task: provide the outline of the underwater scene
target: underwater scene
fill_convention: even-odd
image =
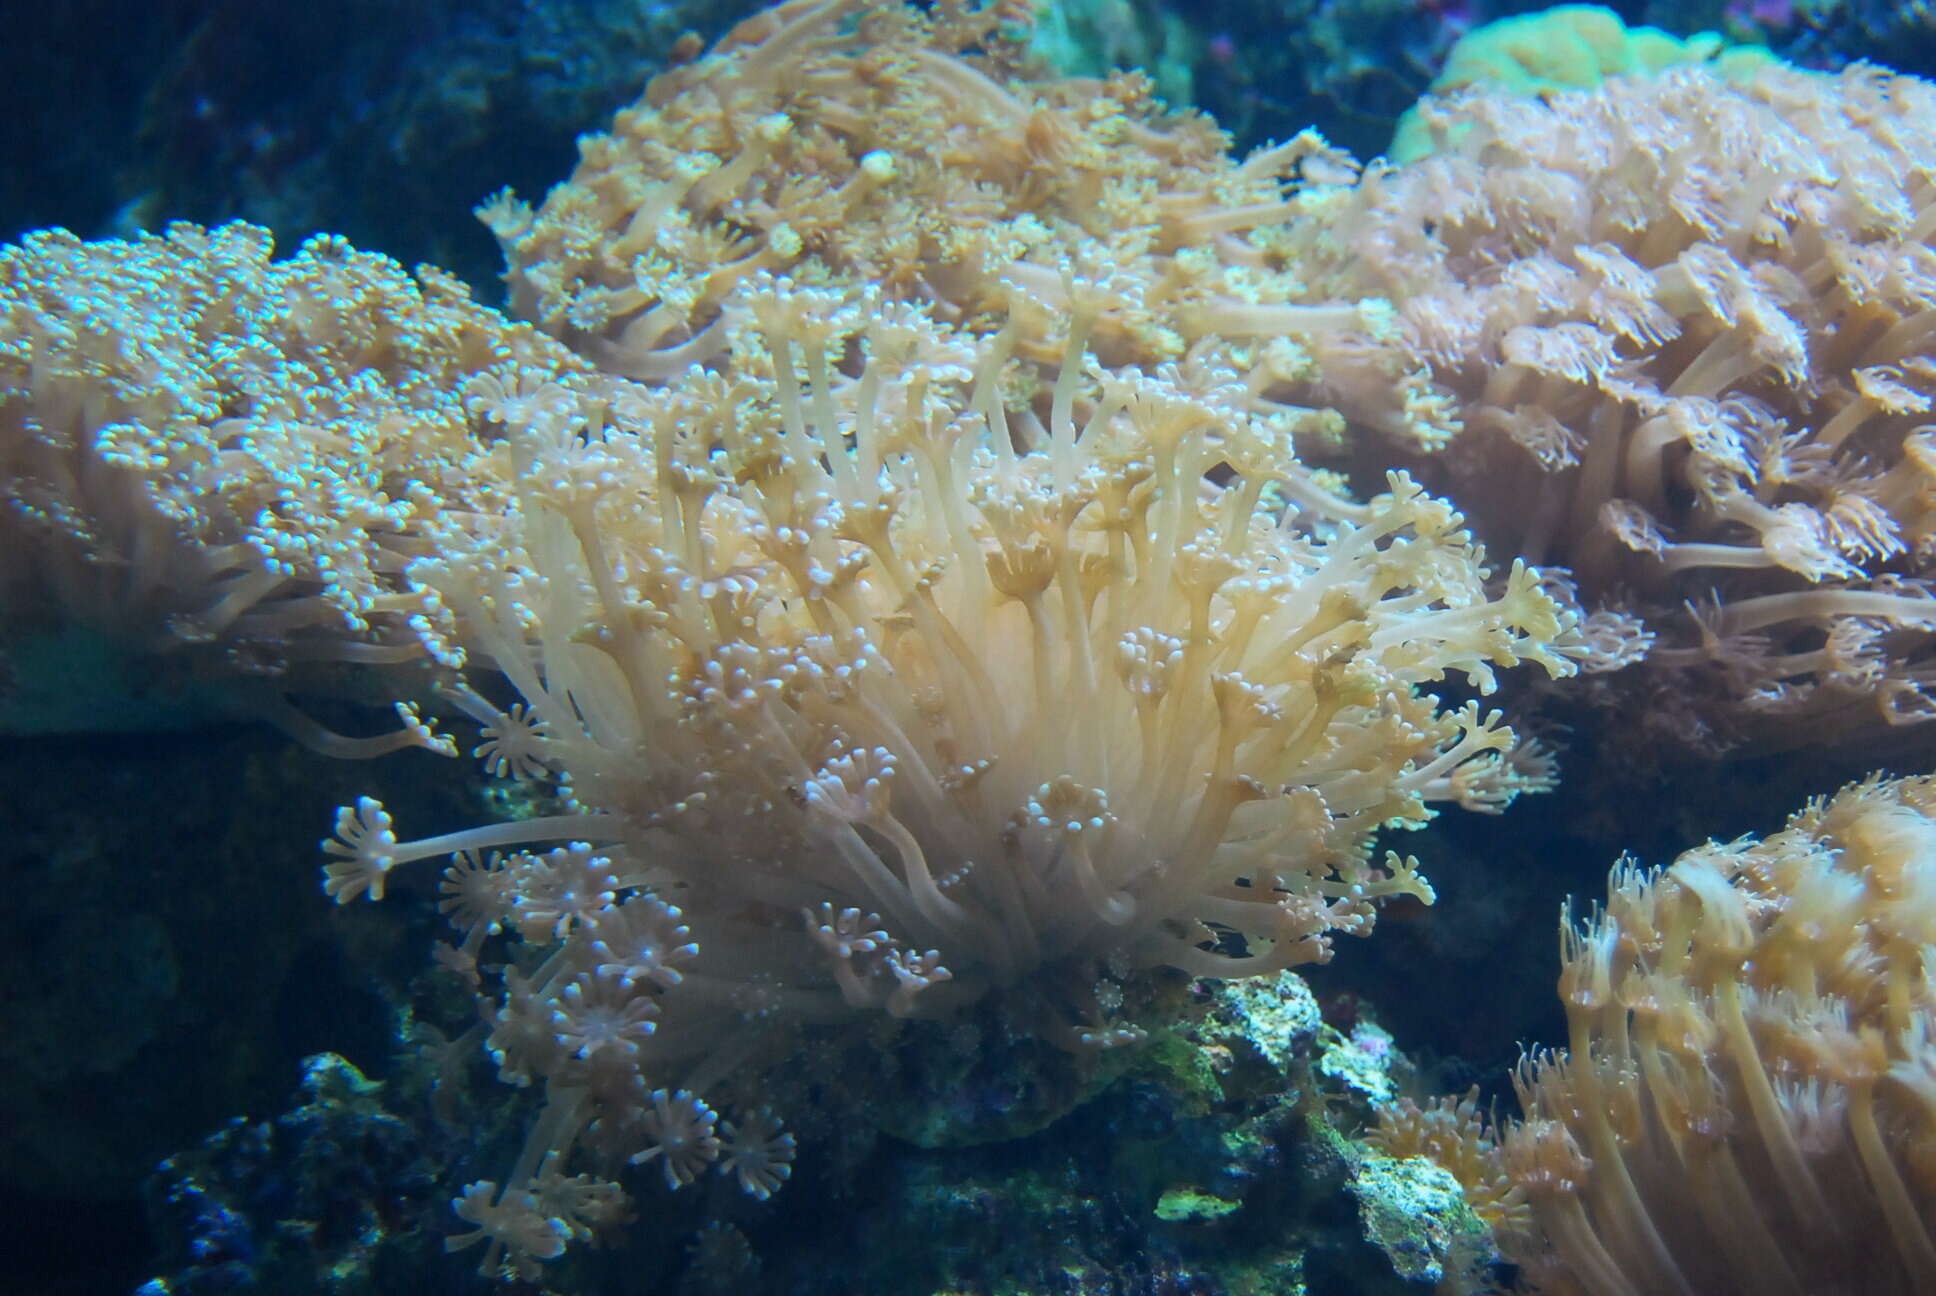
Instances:
[[[1687,0],[1545,7],[1503,0],[345,0],[58,0],[12,13],[0,60],[0,871],[0,1171],[7,1296],[1480,1296],[1936,1296],[1936,83],[1936,8],[1855,0]]]

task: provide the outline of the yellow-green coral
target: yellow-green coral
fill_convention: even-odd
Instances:
[[[1427,92],[1439,96],[1474,85],[1499,88],[1529,96],[1555,89],[1588,89],[1613,76],[1647,76],[1684,63],[1711,62],[1726,78],[1747,77],[1774,57],[1761,46],[1728,46],[1717,32],[1699,32],[1682,39],[1653,26],[1626,27],[1615,11],[1599,5],[1573,4],[1503,19],[1472,29],[1451,48],[1442,71]],[[1409,162],[1436,150],[1430,134],[1415,108],[1401,116],[1389,154],[1394,163]]]

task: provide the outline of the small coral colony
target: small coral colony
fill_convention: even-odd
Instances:
[[[1861,65],[1836,76],[1689,47],[1584,88],[1531,93],[1482,79],[1422,101],[1406,128],[1408,161],[1362,165],[1310,132],[1238,159],[1206,117],[1164,110],[1139,74],[1057,79],[1028,60],[1024,5],[790,0],[653,81],[536,209],[505,192],[479,210],[507,256],[508,309],[481,306],[456,279],[319,237],[277,262],[267,232],[241,224],[90,243],[47,230],[0,251],[0,598],[12,614],[86,626],[229,679],[237,706],[346,757],[416,746],[457,756],[456,724],[491,774],[545,785],[539,812],[410,841],[374,799],[343,808],[326,847],[329,896],[382,900],[398,875],[433,879],[450,935],[435,957],[478,1003],[467,1045],[544,1099],[520,1154],[498,1178],[455,1186],[454,1242],[526,1275],[624,1217],[628,1189],[722,1173],[762,1199],[788,1179],[796,1148],[759,1081],[796,1039],[1000,1003],[1035,1035],[1078,1054],[1137,1047],[1149,1026],[1120,1010],[1154,972],[1246,979],[1329,958],[1334,934],[1367,935],[1389,897],[1434,898],[1416,860],[1375,846],[1447,805],[1489,814],[1558,782],[1553,756],[1488,705],[1568,695],[1638,741],[1705,759],[1905,731],[1936,716],[1936,345],[1936,91]],[[1782,833],[1614,870],[1605,902],[1562,920],[1567,1049],[1528,1055],[1513,1077],[1524,1115],[1494,1124],[1466,1101],[1391,1103],[1376,1139],[1436,1159],[1544,1291],[1818,1292],[1859,1247],[1880,1291],[1936,1291],[1936,780],[1876,777],[1802,809]],[[403,723],[390,737],[346,739],[286,700],[349,667],[383,683]],[[1597,40],[1640,41],[1604,17]]]

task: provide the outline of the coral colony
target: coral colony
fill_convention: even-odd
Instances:
[[[1863,67],[1833,77],[1766,62],[1725,75],[1703,61],[1534,98],[1484,84],[1420,106],[1418,160],[1362,167],[1311,133],[1235,160],[1207,118],[1163,112],[1140,75],[1055,79],[1029,70],[1020,6],[791,0],[654,81],[537,209],[501,193],[479,211],[506,250],[509,314],[477,305],[458,282],[320,237],[276,262],[266,232],[240,224],[93,243],[43,231],[0,253],[0,598],[13,615],[84,626],[231,681],[232,704],[329,753],[459,749],[437,725],[472,720],[489,773],[548,784],[550,811],[409,841],[375,799],[343,807],[325,851],[328,895],[382,901],[399,869],[433,875],[452,938],[435,955],[479,1008],[464,1041],[544,1102],[514,1165],[456,1191],[457,1245],[525,1275],[627,1217],[626,1187],[722,1174],[762,1199],[788,1180],[796,1146],[756,1079],[798,1037],[997,1002],[1037,1037],[1078,1053],[1136,1046],[1144,1030],[1113,1011],[1153,969],[1237,980],[1328,959],[1334,934],[1365,936],[1390,897],[1434,898],[1415,861],[1374,843],[1449,804],[1487,813],[1556,784],[1552,760],[1485,706],[1503,670],[1533,670],[1706,755],[1913,726],[1931,715],[1936,371],[1936,104],[1926,84]],[[1495,1128],[1468,1103],[1391,1104],[1383,1143],[1445,1164],[1510,1253],[1555,1291],[1810,1291],[1857,1240],[1919,1290],[1935,1284],[1936,1114],[1928,977],[1936,803],[1912,780],[1854,787],[1764,842],[1693,851],[1664,872],[1617,868],[1606,908],[1564,928],[1569,1051],[1529,1056],[1516,1077],[1525,1118]],[[403,725],[387,738],[345,739],[285,699],[349,666],[385,683]],[[1845,1227],[1822,1246],[1791,1241],[1825,1210]]]

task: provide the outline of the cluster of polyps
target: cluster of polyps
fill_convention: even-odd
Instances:
[[[485,761],[558,774],[583,811],[399,845],[373,805],[347,817],[331,886],[349,896],[409,858],[554,840],[594,844],[451,871],[451,911],[472,923],[451,962],[468,971],[494,927],[558,947],[536,972],[509,972],[490,1038],[509,1079],[546,1078],[552,1100],[522,1174],[579,1140],[609,1161],[655,1155],[646,1085],[699,1094],[761,1031],[880,1010],[934,1016],[995,991],[1034,998],[1071,1047],[1105,1046],[1136,1038],[1095,1009],[1102,966],[1245,976],[1327,957],[1327,933],[1368,931],[1381,896],[1432,894],[1409,860],[1371,861],[1373,831],[1427,818],[1426,802],[1509,780],[1510,734],[1474,705],[1450,714],[1415,687],[1458,669],[1487,690],[1492,667],[1534,658],[1557,672],[1561,616],[1532,573],[1516,566],[1496,593],[1458,515],[1401,476],[1363,507],[1328,496],[1213,373],[1084,371],[1085,317],[1076,318],[1054,391],[1017,398],[1001,342],[967,344],[912,312],[770,282],[747,300],[732,379],[701,375],[653,393],[615,386],[605,398],[489,400],[508,425],[496,472],[515,492],[502,515],[452,518],[435,555],[412,568],[446,618],[437,631],[522,698],[506,712],[466,689],[452,695],[486,724]],[[651,934],[656,966],[629,973],[594,952],[635,927]]]

